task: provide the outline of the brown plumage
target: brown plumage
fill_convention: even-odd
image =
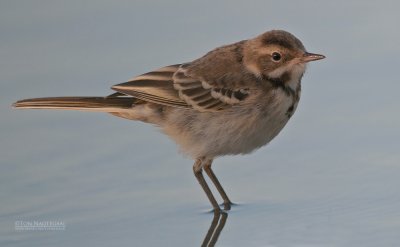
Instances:
[[[30,99],[16,102],[14,106],[18,108],[35,108],[70,109],[107,112],[120,117],[147,122],[157,125],[180,146],[182,152],[193,157],[196,161],[193,167],[195,175],[216,211],[219,207],[201,172],[204,170],[217,188],[224,201],[224,209],[230,209],[231,202],[211,169],[212,160],[221,155],[244,154],[249,153],[271,141],[281,130],[295,111],[300,97],[301,87],[300,83],[308,62],[324,58],[324,56],[307,52],[299,39],[287,32],[274,29],[251,39],[220,47],[211,51],[204,56],[191,62],[164,67],[136,77],[129,81],[112,87],[117,93],[104,97],[61,97]]]

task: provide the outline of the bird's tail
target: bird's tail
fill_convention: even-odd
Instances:
[[[45,98],[38,98],[26,99],[15,102],[13,105],[15,108],[30,109],[53,109],[76,110],[89,111],[106,112],[110,112],[110,113],[123,111],[125,109],[127,110],[132,109],[132,105],[136,103],[137,99],[130,97],[47,97]]]

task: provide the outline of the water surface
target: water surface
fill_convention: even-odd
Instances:
[[[131,77],[165,65],[189,61],[220,45],[252,37],[270,29],[279,28],[292,32],[302,40],[310,52],[326,54],[327,59],[311,64],[304,78],[302,98],[296,113],[280,135],[267,147],[247,156],[225,157],[215,161],[215,172],[236,205],[228,214],[223,228],[218,238],[217,246],[398,246],[400,242],[400,146],[399,81],[398,77],[400,33],[397,28],[399,3],[394,1],[352,1],[285,3],[262,1],[204,1],[197,3],[174,1],[165,2],[153,1],[8,1],[0,4],[0,63],[1,93],[0,150],[0,246],[201,246],[213,221],[208,201],[192,174],[192,161],[178,154],[176,146],[154,127],[97,113],[12,110],[9,105],[16,100],[29,97],[72,95],[108,95],[112,84],[123,82]],[[15,221],[59,221],[65,224],[65,230],[15,231]]]

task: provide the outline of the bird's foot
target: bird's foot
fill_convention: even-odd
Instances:
[[[230,201],[226,201],[228,202],[224,202],[221,206],[223,206],[224,210],[228,211],[229,210],[230,210],[232,205],[236,205]]]

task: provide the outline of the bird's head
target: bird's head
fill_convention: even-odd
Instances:
[[[251,72],[258,77],[268,78],[274,80],[278,80],[293,88],[300,82],[301,78],[304,73],[308,62],[325,58],[325,56],[307,52],[300,40],[288,32],[280,30],[274,30],[262,34],[252,39],[246,41],[243,52],[243,58],[246,68]]]

